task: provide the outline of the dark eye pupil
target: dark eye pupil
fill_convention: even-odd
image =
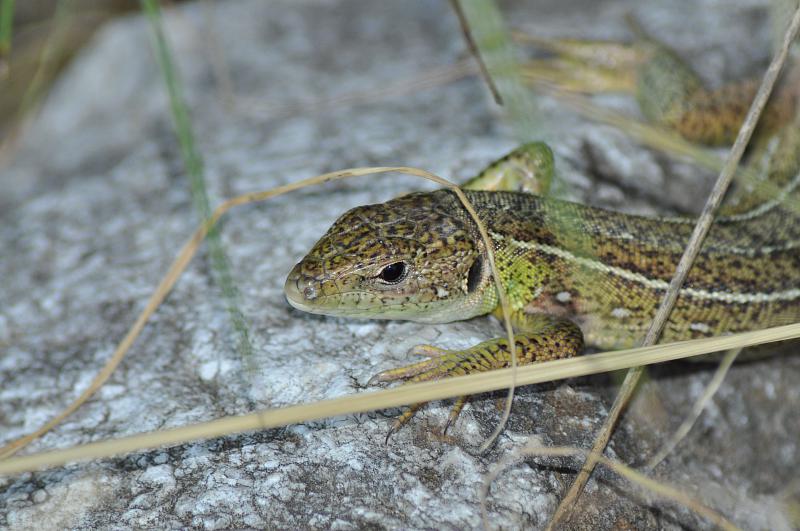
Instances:
[[[401,279],[405,272],[405,264],[402,262],[398,262],[385,266],[381,271],[378,277],[387,282],[395,282]]]

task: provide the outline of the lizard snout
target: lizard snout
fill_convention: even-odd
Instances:
[[[284,287],[284,292],[288,302],[294,307],[301,310],[308,311],[308,305],[318,298],[319,292],[316,281],[312,278],[300,273],[299,269],[302,264],[297,264],[288,275]]]

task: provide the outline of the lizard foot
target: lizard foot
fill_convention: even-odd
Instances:
[[[502,359],[492,353],[492,349],[480,346],[464,350],[448,350],[429,345],[418,345],[410,349],[409,354],[422,355],[430,358],[407,366],[383,371],[375,375],[369,380],[368,385],[384,382],[403,380],[407,383],[428,381],[435,380],[450,376],[462,375],[489,370],[503,365]],[[424,406],[426,402],[414,403],[399,416],[395,420],[386,437],[386,444],[391,435],[395,433],[412,419],[415,413]],[[454,424],[469,399],[469,396],[461,396],[456,400],[441,434],[444,434]]]
[[[412,405],[395,419],[386,436],[384,444],[388,444],[389,438],[411,420],[416,413],[418,411],[428,403],[426,402],[419,402]],[[445,435],[450,427],[454,424],[470,397],[465,395],[457,398],[451,410],[447,421],[442,430],[442,435]]]
[[[409,350],[409,355],[422,355],[430,358],[419,362],[405,366],[386,370],[376,374],[368,381],[367,385],[400,380],[405,380],[409,383],[414,383],[435,380],[446,377],[466,375],[475,372],[481,372],[504,366],[505,362],[495,355],[492,348],[483,348],[485,343],[472,348],[463,350],[448,350],[429,345],[418,345]]]
[[[506,367],[511,364],[511,350],[507,338],[495,338],[463,350],[448,350],[429,345],[418,345],[410,350],[410,354],[424,355],[428,359],[403,367],[388,370],[378,373],[369,380],[368,385],[384,382],[402,380],[406,383],[424,382],[454,376],[459,376]],[[574,322],[540,314],[526,315],[526,332],[515,333],[514,343],[520,365],[575,356],[583,350],[583,337],[580,329]],[[387,437],[398,430],[411,419],[425,403],[418,403],[413,405],[396,419]],[[460,397],[456,402],[445,427],[444,432],[454,423],[467,401],[467,397]]]

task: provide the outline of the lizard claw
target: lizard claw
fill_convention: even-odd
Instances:
[[[368,380],[367,385],[374,385],[378,383],[389,382],[408,379],[431,370],[439,365],[441,356],[447,352],[445,349],[429,345],[418,345],[409,349],[409,355],[419,355],[426,356],[428,359],[406,366],[385,370],[374,375]]]
[[[383,372],[377,373],[372,376],[367,382],[366,385],[369,386],[373,386],[384,381],[382,377],[384,370]]]
[[[452,408],[442,432],[443,436],[446,434],[450,426],[454,424],[466,404],[469,400],[469,395],[465,395],[458,398]]]
[[[384,444],[386,446],[388,446],[388,443],[391,436],[398,431],[399,427],[394,423],[387,432],[385,437]]]
[[[388,444],[389,438],[407,423],[409,422],[416,412],[424,406],[428,402],[421,402],[413,404],[399,416],[395,419],[386,436],[385,440],[385,444]]]
[[[444,354],[447,350],[431,345],[425,344],[421,344],[413,347],[408,351],[408,355],[412,355],[423,356],[430,358],[435,358],[440,356]]]

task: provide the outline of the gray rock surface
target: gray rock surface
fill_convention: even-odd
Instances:
[[[144,20],[134,17],[110,23],[67,71],[0,174],[0,301],[0,444],[26,434],[53,416],[89,383],[128,328],[197,221]],[[183,6],[166,14],[168,32],[180,64],[213,203],[242,192],[264,189],[330,170],[354,166],[407,164],[463,180],[516,144],[477,78],[385,94],[399,82],[456,63],[465,49],[446,2],[259,2],[254,0]],[[532,439],[548,445],[588,446],[612,399],[615,386],[607,376],[520,388],[509,426],[487,455],[474,450],[497,424],[502,393],[475,398],[445,440],[436,434],[448,415],[449,402],[430,405],[385,446],[383,440],[395,411],[356,415],[138,453],[0,479],[0,529],[93,528],[478,528],[481,477],[500,459]],[[255,359],[242,360],[205,253],[194,260],[109,383],[86,406],[26,451],[41,451],[357,392],[374,372],[408,363],[407,349],[422,341],[457,349],[499,333],[489,318],[438,326],[396,322],[349,321],[306,315],[290,309],[281,296],[284,275],[339,214],[351,207],[429,186],[411,178],[393,176],[340,182],[237,210],[224,222],[222,234],[251,328]],[[747,528],[789,528],[777,500],[784,485],[798,474],[800,427],[800,359],[789,355],[735,367],[708,412],[673,456],[655,471]],[[654,34],[687,55],[711,82],[744,74],[765,63],[770,36],[761,3],[663,3],[566,1],[505,5],[508,20],[539,35],[626,39],[622,16],[632,9]],[[643,149],[613,129],[587,123],[553,101],[542,99],[561,174],[575,199],[641,212],[696,209],[702,201],[695,174],[684,165]],[[709,367],[674,365],[653,370],[649,404],[634,407],[613,439],[608,455],[641,464],[679,423],[710,377]],[[491,487],[487,510],[494,526],[506,529],[543,527],[572,478],[575,461],[530,458],[506,471]],[[603,470],[590,483],[572,528],[710,528],[708,523],[672,504],[647,498]],[[228,71],[233,89],[227,94],[218,71]],[[631,102],[620,98],[613,103],[633,110]]]

